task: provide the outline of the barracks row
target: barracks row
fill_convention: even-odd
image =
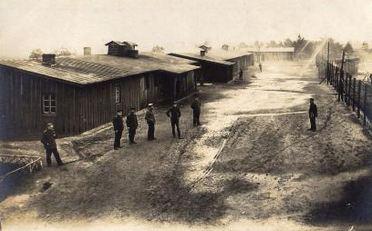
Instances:
[[[196,56],[170,55],[159,53],[139,53],[136,48],[137,44],[130,42],[112,41],[106,44],[108,54],[91,54],[90,49],[85,47],[83,56],[63,57],[57,57],[53,54],[43,54],[42,60],[0,60],[0,138],[31,137],[38,136],[47,123],[52,122],[55,126],[56,132],[62,136],[75,135],[109,122],[117,110],[122,110],[126,115],[132,106],[139,110],[145,108],[148,103],[165,103],[179,100],[197,92],[197,82],[202,79],[206,82],[226,82],[235,78],[238,69],[243,69],[253,64],[254,57],[249,54],[230,56],[229,61],[219,57],[203,57],[195,60]],[[216,76],[215,81],[212,75]]]

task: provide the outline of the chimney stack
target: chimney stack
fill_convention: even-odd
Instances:
[[[48,66],[50,66],[55,64],[55,54],[42,54],[42,64]]]
[[[84,49],[84,56],[90,56],[91,54],[91,47],[86,47],[82,48]]]

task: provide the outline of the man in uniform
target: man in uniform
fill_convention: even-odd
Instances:
[[[41,141],[43,144],[46,151],[46,158],[47,166],[50,167],[52,163],[51,159],[51,155],[53,154],[57,162],[58,166],[64,165],[60,157],[55,140],[56,136],[56,133],[54,129],[54,125],[52,123],[48,123],[47,126],[47,127],[43,132],[42,136]]]
[[[260,62],[259,65],[260,72],[262,72],[262,64]]]
[[[200,119],[199,121],[201,109],[201,104],[199,100],[199,98],[200,97],[196,96],[193,101],[191,105],[191,107],[193,111],[193,126],[200,126]]]
[[[115,136],[114,149],[116,150],[120,148],[120,140],[122,136],[122,134],[124,127],[123,123],[122,110],[118,110],[120,111],[117,111],[117,115],[113,118],[112,124],[113,122],[113,127],[115,132]]]
[[[128,129],[129,138],[130,144],[136,144],[135,140],[134,142],[137,126],[138,128],[138,122],[137,117],[135,113],[135,109],[136,108],[132,107],[128,116],[127,117],[126,122]]]
[[[148,103],[148,108],[145,115],[145,119],[148,125],[148,139],[149,141],[157,139],[154,137],[155,129],[155,117],[153,109],[153,105],[151,102],[149,105]]]
[[[166,113],[167,116],[170,117],[171,124],[173,137],[174,138],[176,137],[175,130],[175,126],[177,129],[178,138],[181,139],[181,136],[179,126],[179,118],[181,117],[181,113],[176,102],[175,101],[173,105]]]
[[[309,116],[311,127],[309,130],[314,131],[316,131],[316,117],[318,116],[317,111],[317,107],[315,103],[314,104],[314,99],[312,98],[310,98]]]

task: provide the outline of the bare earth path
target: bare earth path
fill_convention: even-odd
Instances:
[[[251,79],[249,85],[239,86],[226,85],[206,86],[201,88],[201,97],[203,101],[203,127],[191,129],[189,118],[191,113],[188,105],[184,105],[182,127],[185,132],[183,140],[173,140],[170,136],[169,125],[163,109],[158,110],[157,141],[145,142],[145,125],[140,125],[138,145],[132,146],[127,145],[119,151],[111,151],[112,137],[110,128],[91,138],[73,142],[76,151],[83,156],[98,155],[91,158],[70,163],[64,168],[43,170],[27,181],[25,186],[18,189],[16,196],[11,196],[0,203],[1,216],[5,219],[6,230],[17,230],[24,228],[39,230],[119,230],[125,228],[132,230],[278,230],[348,230],[352,225],[359,230],[368,230],[372,215],[369,196],[372,190],[371,172],[368,167],[372,148],[372,140],[363,131],[350,112],[336,102],[334,96],[327,86],[320,85],[312,68],[303,69],[304,63],[283,62],[264,65],[264,71]],[[307,109],[309,97],[315,97],[319,110],[318,132],[314,133],[308,131]],[[60,144],[65,148],[66,157],[75,160],[74,155],[68,154],[69,147],[67,139]],[[41,185],[48,181],[54,184],[47,190],[40,193]]]

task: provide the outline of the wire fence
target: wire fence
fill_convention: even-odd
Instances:
[[[348,107],[355,112],[365,128],[372,130],[371,121],[372,123],[372,86],[367,82],[361,80],[354,77],[349,73],[345,71],[335,64],[324,60],[322,62],[317,64],[318,69],[319,77],[320,78],[335,89],[337,93],[337,98],[339,102],[343,102]]]

